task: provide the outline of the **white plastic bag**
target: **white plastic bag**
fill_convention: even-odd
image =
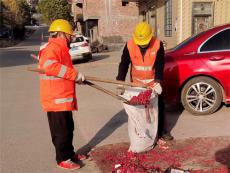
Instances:
[[[158,122],[158,96],[154,93],[152,93],[150,101],[150,104],[146,107],[143,105],[130,105],[123,103],[124,108],[126,112],[128,115],[128,130],[130,141],[130,146],[129,151],[136,152],[138,153],[141,152],[147,151],[153,148],[155,144],[157,136]],[[146,89],[134,87],[132,88],[126,89],[124,94],[120,96],[128,100],[129,100],[134,96],[136,96],[141,92],[145,90]]]

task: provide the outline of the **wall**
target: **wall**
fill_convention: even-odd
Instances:
[[[178,13],[177,7],[178,5],[177,1],[173,0],[172,7],[172,36],[168,37],[165,36],[165,9],[164,0],[159,0],[157,4],[157,37],[161,40],[166,42],[166,48],[170,48],[174,46],[176,41],[177,41],[177,35],[179,31],[178,28],[178,17],[177,13]]]
[[[126,5],[127,6],[122,6],[122,5],[121,1],[117,0],[97,0],[96,4],[94,0],[85,0],[84,3],[83,7],[83,11],[84,21],[88,19],[98,19],[98,33],[100,38],[98,38],[102,40],[106,43],[111,43],[124,42],[131,37],[132,32],[134,27],[138,21],[138,8],[135,3],[132,2]]]
[[[167,42],[167,48],[169,48],[173,47],[193,34],[193,17],[192,10],[193,6],[193,2],[212,2],[213,4],[213,26],[222,25],[220,24],[230,23],[230,0],[172,0],[172,33],[172,37],[165,37],[164,29],[165,17],[165,0],[146,0],[148,1],[139,3],[139,9],[140,15],[138,19],[143,20],[143,16],[141,16],[142,12],[145,11],[146,13],[146,21],[150,22],[149,21],[149,17],[148,19],[150,9],[154,6],[156,13],[156,22],[155,27],[152,23],[153,28],[156,30],[156,36],[160,39]]]
[[[229,12],[230,6],[230,0],[187,0],[182,0],[182,30],[181,35],[182,36],[178,35],[177,40],[178,40],[177,43],[178,43],[184,40],[192,35],[192,8],[193,2],[212,2],[213,4],[213,27],[219,25],[227,23],[230,23],[230,10]],[[178,10],[178,17],[181,18],[181,12],[180,3],[179,1]],[[180,1],[181,1],[181,0],[177,0]]]

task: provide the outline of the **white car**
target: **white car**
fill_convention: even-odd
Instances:
[[[92,59],[92,54],[91,50],[90,45],[87,40],[86,40],[84,36],[80,35],[75,35],[71,44],[70,45],[71,48],[70,48],[69,52],[71,56],[72,60],[76,60],[80,59],[84,60],[88,60]]]

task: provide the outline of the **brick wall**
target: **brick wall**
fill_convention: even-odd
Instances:
[[[84,3],[83,8],[83,12],[84,20],[90,19],[94,19],[98,18],[98,30],[99,40],[101,40],[106,43],[119,43],[124,42],[131,37],[133,30],[135,26],[138,21],[138,8],[134,2],[131,2],[125,6],[122,6],[122,4],[120,0],[97,0],[96,4],[94,0],[85,0]]]

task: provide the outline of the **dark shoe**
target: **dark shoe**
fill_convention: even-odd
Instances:
[[[162,140],[166,141],[170,141],[174,139],[172,135],[169,133],[164,133],[163,135],[159,136]]]

